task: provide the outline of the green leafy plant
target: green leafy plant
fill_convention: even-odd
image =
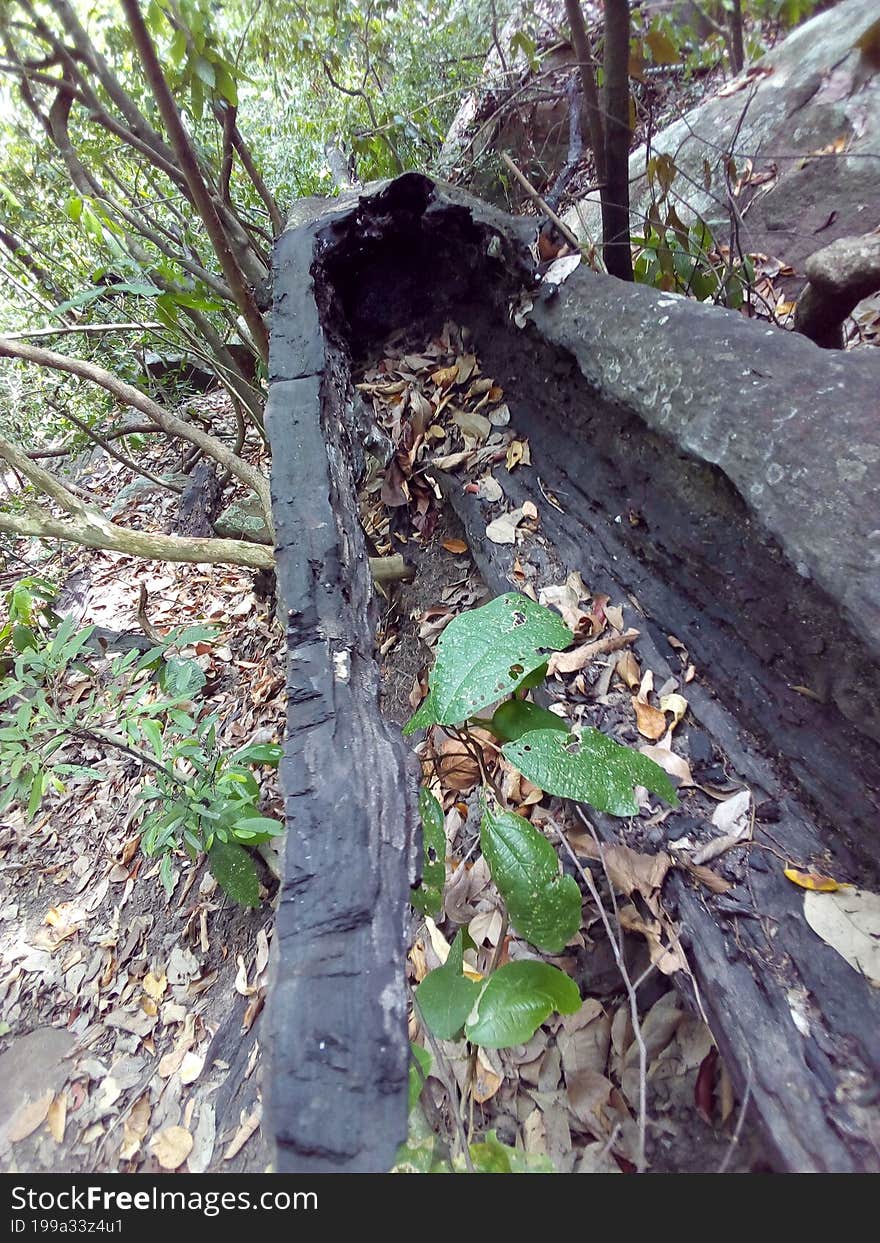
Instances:
[[[667,153],[660,153],[649,159],[646,172],[653,196],[646,215],[644,235],[631,238],[637,250],[634,266],[635,281],[667,291],[683,294],[701,301],[709,300],[731,309],[739,309],[743,304],[746,292],[755,286],[755,269],[748,255],[740,259],[730,255],[725,258],[707,222],[699,217],[689,226],[682,221],[669,195],[678,172],[674,159]],[[707,161],[703,177],[708,186],[711,182],[711,171]],[[736,171],[732,160],[727,171],[735,179]]]
[[[7,621],[0,629],[0,657],[11,647],[16,653],[31,647],[36,647],[40,639],[58,619],[51,606],[57,592],[55,584],[37,575],[21,579],[6,592],[4,598],[7,614]]]
[[[174,886],[173,859],[181,851],[193,860],[205,853],[210,869],[223,890],[239,904],[259,905],[259,879],[251,849],[283,833],[281,823],[259,812],[260,788],[252,768],[261,765],[277,766],[282,749],[272,744],[254,745],[229,753],[218,739],[219,719],[215,713],[199,716],[194,704],[206,681],[198,663],[179,654],[187,644],[212,639],[215,632],[204,627],[178,629],[146,653],[133,648],[108,663],[97,661],[92,641],[94,627],[77,630],[74,620],[64,619],[51,638],[41,630],[30,630],[31,640],[19,650],[0,686],[0,767],[8,779],[0,798],[0,811],[18,800],[32,819],[47,792],[63,792],[68,779],[102,780],[101,770],[68,760],[70,745],[78,743],[124,754],[139,762],[148,778],[141,789],[141,847],[146,856],[160,859],[160,877],[169,895]],[[78,681],[76,698],[67,690],[72,676]]]
[[[675,790],[664,770],[647,757],[588,727],[574,732],[557,715],[525,698],[546,676],[548,655],[569,645],[575,637],[557,614],[516,593],[508,593],[451,621],[439,639],[426,698],[404,728],[404,733],[435,725],[447,726],[468,745],[472,727],[487,729],[498,741],[504,757],[543,792],[587,803],[611,815],[623,817],[638,813],[633,787],[638,784],[672,804],[678,804]],[[575,982],[555,965],[529,958],[491,967],[486,977],[465,969],[464,951],[474,947],[465,930],[458,931],[445,962],[427,975],[414,992],[418,1014],[435,1037],[450,1041],[463,1035],[474,1044],[495,1049],[526,1042],[552,1013],[573,1014],[582,1002]],[[562,874],[555,849],[531,822],[502,807],[480,760],[485,779],[479,844],[503,904],[506,921],[535,948],[557,955],[572,938],[581,924],[581,893],[575,878]],[[424,883],[413,895],[413,904],[421,911],[437,915],[442,908],[442,863],[446,848],[442,808],[433,794],[423,789],[421,803],[426,859]],[[473,715],[497,703],[489,718]]]

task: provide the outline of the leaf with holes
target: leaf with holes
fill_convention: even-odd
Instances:
[[[423,833],[423,855],[422,884],[411,892],[410,900],[413,907],[424,914],[438,915],[441,909],[445,876],[446,839],[442,806],[430,791],[423,787],[420,791],[419,804]]]
[[[581,920],[581,892],[573,877],[561,874],[557,855],[551,844],[525,819],[511,812],[495,812],[487,810],[483,817],[480,833],[480,845],[493,879],[505,903],[513,927],[532,944],[550,953],[558,954],[579,929]]]
[[[415,991],[415,996],[421,1016],[435,1037],[445,1040],[453,1040],[459,1035],[481,989],[481,984],[466,977],[462,974],[464,945],[463,935],[460,930],[450,949],[446,962],[428,974]]]
[[[548,653],[567,647],[574,638],[558,615],[518,593],[508,593],[479,608],[461,614],[449,623],[438,640],[436,659],[429,678],[429,696],[403,729],[406,734],[427,724],[459,724],[480,709],[505,697],[514,691],[529,674],[545,663]]]
[[[554,729],[565,733],[569,733],[569,726],[563,719],[548,710],[528,701],[515,698],[500,704],[492,717],[490,728],[495,736],[505,742],[514,741],[525,733],[543,729]]]
[[[556,730],[543,729],[526,734],[502,747],[503,755],[532,782],[548,793],[588,803],[597,809],[621,817],[638,814],[638,806],[633,793],[634,785],[641,785],[675,807],[679,803],[675,790],[664,770],[647,757],[615,742],[593,728],[585,728],[580,735],[565,735]]]
[[[467,1038],[476,1044],[489,1048],[504,1048],[528,1042],[540,1026],[554,1011],[564,1014],[574,1013],[580,1008],[581,1000],[576,983],[563,972],[547,963],[529,960],[522,960],[504,965],[493,973],[480,994],[475,1018],[465,1028]]]

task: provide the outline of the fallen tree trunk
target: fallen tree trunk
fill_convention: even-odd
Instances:
[[[434,332],[448,316],[469,327],[485,373],[500,377],[517,431],[530,440],[533,468],[503,475],[504,501],[488,506],[453,477],[440,480],[491,591],[510,590],[515,557],[536,589],[578,569],[591,588],[624,600],[641,659],[661,677],[680,671],[667,635],[685,645],[700,677],[687,687],[692,738],[726,760],[730,778],[750,786],[766,817],[755,825],[756,848],[727,868],[737,888],[717,896],[674,876],[667,885],[710,1024],[740,1093],[746,1093],[779,1169],[812,1171],[876,1169],[878,1113],[874,1088],[880,1063],[879,992],[805,924],[801,894],[784,878],[779,857],[878,889],[880,595],[874,563],[880,519],[880,439],[864,413],[880,379],[880,359],[836,358],[806,342],[710,308],[579,271],[560,288],[520,299],[530,275],[525,225],[414,174],[367,197],[298,209],[307,223],[285,235],[278,252],[270,411],[280,592],[290,617],[289,731],[284,772],[290,836],[279,924],[279,960],[271,1007],[271,1115],[283,1169],[382,1168],[390,1160],[404,1120],[403,940],[415,792],[399,737],[377,714],[369,587],[354,498],[360,452],[349,368],[377,351],[391,330],[412,324]],[[528,499],[541,515],[538,533],[513,549],[484,539],[487,521]],[[708,826],[679,810],[661,832],[709,840]],[[595,817],[606,840],[638,840],[639,825]]]

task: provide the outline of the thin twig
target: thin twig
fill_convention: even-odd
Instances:
[[[532,184],[518,168],[506,153],[501,153],[501,160],[513,174],[528,196],[559,231],[576,252],[580,252],[580,244],[576,236],[572,231],[544,200]]]
[[[636,1164],[639,1172],[643,1172],[647,1165],[645,1150],[647,1114],[646,1091],[647,1069],[647,1054],[639,1020],[637,997],[620,947],[592,875],[581,863],[560,827],[555,826],[558,837],[574,865],[578,870],[595,904],[606,932],[629,1002],[631,1024],[639,1055],[639,1096],[638,1141]],[[600,848],[600,858],[605,868]]]
[[[737,1122],[726,1152],[718,1171],[720,1173],[726,1172],[732,1159],[733,1153],[740,1140],[750,1098],[754,1075],[752,1061],[746,1052],[747,1077]]]
[[[437,1063],[437,1068],[441,1075],[441,1080],[449,1095],[452,1115],[454,1119],[459,1145],[468,1173],[475,1173],[475,1171],[457,1101],[458,1091],[448,1060],[425,1020],[416,996],[412,992],[412,1002],[421,1027]]]

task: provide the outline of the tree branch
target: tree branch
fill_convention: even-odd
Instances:
[[[271,496],[268,482],[262,474],[231,452],[222,441],[172,415],[143,393],[102,368],[84,360],[75,359],[23,342],[18,342],[0,337],[0,356],[20,359],[86,379],[103,387],[121,402],[143,413],[165,432],[195,445],[256,493],[261,502],[268,527],[272,531]]]
[[[173,148],[226,279],[262,358],[268,362],[268,333],[264,319],[257,306],[254,295],[234,254],[210,193],[201,173],[195,152],[183,126],[175,103],[164,75],[137,0],[121,0],[122,7],[128,19],[133,39]]]

